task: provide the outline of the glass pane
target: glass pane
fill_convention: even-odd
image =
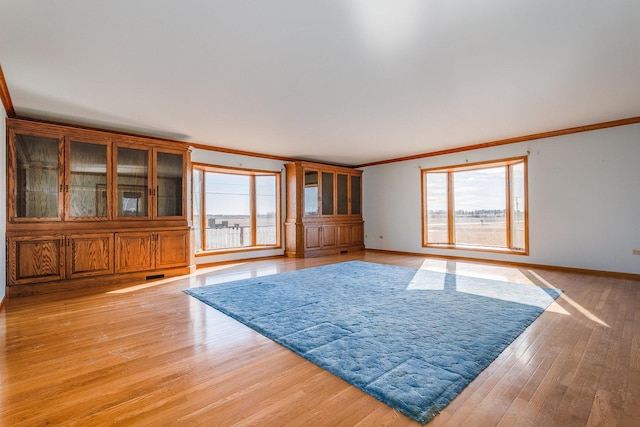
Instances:
[[[318,171],[310,171],[306,170],[304,174],[304,215],[318,215]]]
[[[327,172],[322,172],[322,215],[333,215],[334,213],[333,198],[334,194],[333,181],[333,173]]]
[[[519,163],[510,166],[510,173],[511,181],[510,185],[511,193],[510,195],[511,199],[511,249],[525,250],[525,218],[526,204],[525,191],[524,168],[524,163]]]
[[[118,147],[117,156],[117,216],[122,217],[143,217],[148,216],[148,151],[123,147]]]
[[[447,173],[426,173],[426,200],[427,244],[448,244],[448,194]]]
[[[256,245],[277,245],[277,181],[275,176],[255,176],[256,198]]]
[[[16,186],[15,198],[16,202],[16,217],[25,218],[58,218],[59,190],[58,139],[27,135],[16,135],[16,174],[15,178]]]
[[[199,169],[193,169],[193,225],[195,232],[195,248],[196,252],[202,251],[203,247],[202,242],[203,229],[202,224],[202,200],[203,196],[202,189],[202,181],[203,171]]]
[[[107,195],[107,146],[102,144],[95,144],[72,141],[70,149],[70,188],[70,198],[69,217],[95,217],[106,218],[107,214],[109,201]]]
[[[361,175],[351,175],[351,214],[356,215],[361,215]]]
[[[206,249],[213,249],[243,247],[252,245],[251,223],[250,176],[205,172],[205,181],[206,223]]]
[[[156,178],[157,186],[157,211],[156,216],[182,216],[183,202],[182,204],[183,188],[183,158],[182,154],[178,154],[159,152],[157,154]]]
[[[454,204],[455,208],[454,243],[458,245],[467,245],[506,248],[506,186],[505,167],[496,167],[484,169],[457,172],[453,172],[454,188]]]
[[[347,175],[341,174],[337,174],[337,214],[348,214],[348,179]]]

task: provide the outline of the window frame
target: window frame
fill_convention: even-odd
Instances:
[[[282,171],[277,171],[241,168],[206,164],[202,163],[192,162],[192,174],[197,168],[202,174],[199,191],[201,195],[200,220],[199,231],[196,227],[195,232],[200,231],[200,240],[202,249],[195,248],[195,256],[198,257],[231,253],[247,252],[263,250],[282,249]],[[213,249],[206,249],[206,223],[207,219],[206,214],[206,179],[205,177],[207,172],[212,173],[247,176],[251,177],[250,188],[250,212],[251,234],[252,244],[248,246]],[[262,245],[256,244],[257,240],[257,232],[256,191],[255,176],[273,176],[275,179],[276,216],[275,214],[276,236],[276,243],[272,245]],[[196,183],[194,178],[192,181],[192,194],[196,193]],[[194,204],[195,199],[192,197],[192,211],[195,215],[196,207]]]
[[[523,255],[529,255],[529,225],[528,176],[528,156],[521,156],[511,158],[431,168],[421,168],[422,226],[422,247],[440,249],[466,250]],[[477,245],[463,245],[455,243],[455,208],[454,204],[455,196],[454,179],[453,174],[458,172],[497,168],[505,167],[505,198],[506,248],[498,247]],[[447,191],[446,189],[447,214],[448,218],[447,223],[448,243],[429,243],[428,234],[427,177],[428,173],[446,173]],[[511,181],[511,165],[523,164],[523,173],[524,189],[523,193],[524,203],[523,217],[524,221],[524,248],[514,248],[512,236],[511,205],[512,196]]]

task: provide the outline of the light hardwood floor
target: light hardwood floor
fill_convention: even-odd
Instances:
[[[539,269],[535,270],[368,252],[304,260],[281,258],[232,263],[199,270],[192,276],[104,290],[10,299],[0,316],[0,425],[23,426],[46,425],[199,425],[206,426],[251,425],[405,426],[418,424],[307,361],[182,292],[182,289],[353,259],[449,271],[564,289],[565,294],[551,306],[449,405],[428,426],[503,426],[637,425],[640,421],[640,282]]]

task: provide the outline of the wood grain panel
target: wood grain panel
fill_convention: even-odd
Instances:
[[[114,233],[104,233],[102,234],[94,234],[72,235],[68,237],[67,252],[67,277],[74,278],[107,274],[112,274],[114,271]]]
[[[155,259],[154,254],[154,232],[128,232],[126,233],[116,233],[115,237],[116,255],[116,273],[132,272],[137,271],[150,270],[154,268]]]
[[[337,225],[322,225],[322,248],[331,248],[337,246]]]
[[[63,259],[62,255],[64,238],[61,236],[42,236],[30,237],[17,237],[9,239],[9,246],[10,246],[8,259],[9,267],[9,285],[29,282],[41,282],[53,280],[59,280],[63,278]]]
[[[322,226],[308,226],[304,228],[305,242],[305,249],[315,249],[321,247],[321,236]]]
[[[350,225],[338,225],[338,244],[341,246],[347,246],[351,245],[352,241],[352,225],[348,224]]]
[[[185,266],[189,265],[189,230],[181,230],[177,231],[164,231],[156,233],[156,268],[163,268]]]

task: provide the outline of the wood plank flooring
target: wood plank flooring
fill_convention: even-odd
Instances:
[[[0,425],[13,426],[63,425],[218,426],[303,426],[406,426],[419,425],[363,392],[184,293],[182,289],[354,259],[451,272],[563,289],[566,293],[544,313],[428,425],[433,426],[632,426],[640,423],[640,281],[539,270],[369,252],[311,259],[274,258],[233,263],[202,269],[192,276],[137,284],[126,287],[10,299],[0,314]]]

